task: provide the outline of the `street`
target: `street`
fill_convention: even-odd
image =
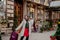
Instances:
[[[0,0],[0,38],[2,38],[2,40],[10,40],[10,35],[12,31],[17,31],[18,34],[19,32],[23,35],[22,36],[26,35],[25,36],[29,36],[29,40],[50,40],[50,36],[54,34],[56,32],[55,36],[56,34],[56,38],[57,40],[60,38],[58,38],[60,34],[60,0]],[[21,40],[19,38],[21,38],[21,35],[18,35],[18,39],[19,40]],[[29,34],[29,32],[32,30],[33,33]],[[36,33],[38,32],[42,32],[43,30],[43,33]],[[24,37],[24,39],[22,40],[25,40],[26,37]],[[15,34],[14,36],[12,36],[14,39]]]
[[[53,33],[55,33],[55,31],[50,31],[50,32],[38,33],[31,33],[30,38],[29,40],[50,40],[50,35]],[[2,36],[2,39],[5,40],[9,40],[9,37],[11,36]]]
[[[30,40],[50,40],[50,36],[54,33],[56,32],[54,31],[50,31],[50,32],[38,33],[32,33],[30,37]]]

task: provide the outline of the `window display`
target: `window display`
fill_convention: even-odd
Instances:
[[[30,7],[27,8],[27,13],[30,17],[34,18],[34,8]]]
[[[49,17],[49,12],[47,11],[45,11],[45,15],[44,13],[45,17],[45,19],[47,19],[48,21]]]

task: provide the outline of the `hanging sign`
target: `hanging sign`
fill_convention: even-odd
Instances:
[[[34,12],[34,8],[30,8],[30,12]]]

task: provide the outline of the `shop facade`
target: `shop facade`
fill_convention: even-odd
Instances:
[[[51,15],[52,25],[53,27],[57,27],[57,23],[60,18],[60,5],[59,7],[60,3],[59,5],[60,1],[59,0],[55,0],[50,3]]]
[[[49,15],[50,15],[49,10],[47,8],[49,8],[49,5],[48,4],[49,1],[48,0],[42,1],[41,0],[34,0],[33,2],[32,0],[28,0],[24,2],[24,7],[23,7],[24,11],[23,11],[23,17],[24,15],[29,15],[31,17],[34,18],[35,27],[38,33],[40,31],[40,28],[44,26],[44,27],[49,24]],[[34,27],[32,27],[32,31],[34,31]],[[47,3],[46,2],[47,2]],[[47,4],[47,5],[46,5]]]
[[[45,27],[42,29],[47,30],[54,30],[49,28],[51,28],[56,24],[58,19],[59,19],[59,14],[60,16],[59,12],[53,10],[49,8],[49,4],[52,0],[47,1],[49,0],[42,0],[44,1],[38,0],[32,0],[34,1],[30,0],[24,0],[19,3],[18,1],[15,1],[15,13],[18,17],[18,26],[20,24],[23,19],[23,18],[25,15],[29,15],[30,17],[34,18],[35,27],[38,32],[39,32],[41,27]],[[32,31],[34,31],[34,27],[32,27]],[[22,3],[21,4],[21,2],[22,2]]]

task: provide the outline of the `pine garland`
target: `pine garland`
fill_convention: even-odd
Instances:
[[[60,36],[60,18],[58,22],[58,26],[57,30],[55,34],[55,36]]]
[[[17,28],[18,24],[18,19],[17,21],[18,18],[16,14],[14,14],[14,26],[12,28],[13,31]]]

